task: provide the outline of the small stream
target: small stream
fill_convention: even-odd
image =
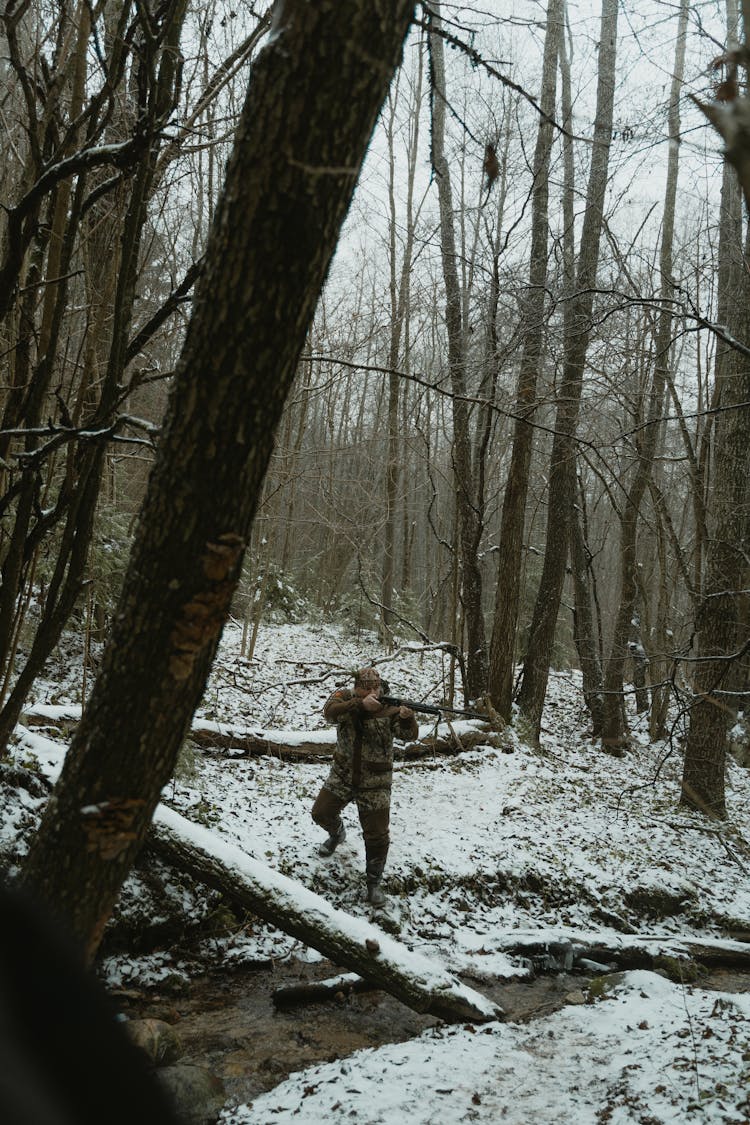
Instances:
[[[338,970],[328,962],[310,964],[288,961],[270,968],[215,973],[194,979],[181,991],[168,994],[129,991],[117,996],[118,1006],[130,1018],[159,1018],[175,1026],[185,1051],[183,1062],[204,1067],[223,1080],[228,1100],[246,1103],[280,1083],[288,1074],[319,1062],[332,1061],[361,1048],[401,1042],[440,1022],[434,1017],[416,1014],[390,995],[377,991],[356,994],[337,1000],[277,1011],[271,1000],[276,987],[335,976]],[[581,1003],[590,977],[563,973],[493,984],[466,981],[502,1006],[509,1020],[523,1021],[550,1014],[570,1003]],[[750,992],[750,974],[716,969],[700,982],[702,987],[731,992]]]
[[[206,1067],[224,1082],[227,1099],[245,1102],[274,1087],[292,1072],[321,1061],[334,1060],[360,1048],[405,1040],[440,1022],[435,1018],[418,1015],[387,994],[377,991],[350,996],[345,999],[277,1011],[272,1002],[272,992],[278,987],[335,976],[338,970],[326,961],[312,965],[288,961],[274,967],[212,974],[192,980],[182,992],[161,995],[151,990],[136,995],[131,991],[115,997],[121,1011],[130,1018],[159,1018],[173,1025],[185,1050],[182,1062]]]

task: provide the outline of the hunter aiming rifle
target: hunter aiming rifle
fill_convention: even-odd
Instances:
[[[383,705],[397,707],[403,706],[415,711],[440,716],[445,713],[469,718],[487,720],[488,716],[472,710],[458,709],[446,706],[430,705],[388,695],[382,695],[379,700]]]

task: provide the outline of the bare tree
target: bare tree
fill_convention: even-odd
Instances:
[[[93,692],[24,870],[24,880],[67,919],[90,957],[95,951],[116,896],[141,843],[205,683],[238,578],[245,544],[280,416],[376,118],[398,59],[413,10],[408,0],[348,3],[323,0],[316,4],[280,3],[267,42],[256,63],[206,253],[206,262],[176,377],[163,438],[149,485],[114,627]]]
[[[389,108],[387,131],[389,162],[388,197],[389,209],[388,259],[389,265],[390,319],[388,410],[388,444],[386,475],[383,563],[381,584],[382,626],[388,641],[394,620],[392,615],[399,470],[402,464],[400,453],[400,380],[397,373],[402,351],[408,352],[408,334],[411,273],[413,264],[416,219],[414,200],[415,177],[419,144],[419,130],[422,96],[423,53],[420,49],[409,114],[407,145],[407,175],[403,241],[400,268],[398,263],[396,195],[396,167],[394,147],[394,133],[396,114],[396,90]]]
[[[750,364],[747,357],[722,341],[717,349],[715,373],[715,399],[718,412],[714,427],[713,485],[709,513],[709,534],[701,599],[695,623],[693,689],[683,775],[681,802],[712,816],[725,816],[725,760],[729,722],[737,707],[731,691],[733,666],[748,650],[748,635],[741,627],[743,594],[749,572],[746,538],[750,472]],[[747,339],[750,328],[750,288],[741,248],[741,209],[738,186],[745,191],[746,204],[750,198],[744,177],[750,146],[745,138],[745,148],[729,148],[724,172],[719,252],[719,314],[733,339]],[[737,12],[734,2],[727,3],[730,50],[736,40]],[[736,54],[726,60],[736,90]],[[746,95],[735,98],[729,113],[741,112],[741,102],[749,103]],[[730,163],[739,171],[739,186]]]
[[[430,41],[432,89],[432,157],[438,188],[441,251],[446,305],[445,318],[448,348],[448,362],[452,391],[452,413],[453,429],[452,448],[456,493],[457,544],[460,552],[462,605],[465,619],[467,656],[466,663],[467,681],[465,687],[470,698],[478,698],[487,688],[487,654],[482,598],[482,576],[479,559],[479,549],[484,526],[484,499],[480,482],[483,468],[473,460],[469,408],[467,400],[467,371],[468,361],[464,311],[458,265],[453,195],[449,165],[445,150],[445,124],[447,97],[440,5],[436,2],[432,7]]]
[[[544,563],[536,599],[519,694],[519,705],[533,738],[538,739],[568,555],[570,530],[575,494],[575,438],[591,323],[612,131],[618,8],[616,0],[603,0],[601,15],[597,103],[585,213],[578,255],[575,288],[565,306],[563,374],[559,392],[549,476],[548,513]]]
[[[510,721],[519,603],[524,524],[533,433],[530,421],[536,406],[536,390],[543,353],[545,292],[547,274],[549,181],[558,56],[563,27],[563,0],[548,0],[540,105],[542,116],[539,122],[533,165],[531,240],[528,287],[523,304],[523,340],[516,394],[513,444],[504,494],[498,554],[498,573],[490,651],[488,687],[494,706],[503,718]]]
[[[100,57],[103,85],[85,98],[87,54],[94,32],[89,4],[80,3],[74,14],[62,11],[55,31],[58,75],[49,83],[32,83],[28,72],[41,61],[20,39],[35,14],[26,5],[6,6],[5,25],[17,83],[24,89],[29,152],[16,203],[7,210],[0,274],[5,284],[0,298],[11,357],[10,387],[2,405],[0,432],[0,509],[11,527],[0,535],[0,563],[3,579],[0,595],[0,701],[10,688],[21,625],[34,584],[38,555],[56,537],[52,566],[44,591],[36,587],[43,608],[30,649],[0,712],[0,754],[4,751],[28,690],[60,636],[81,592],[108,444],[122,428],[123,377],[131,358],[133,312],[146,224],[163,129],[179,97],[181,67],[180,42],[186,11],[185,0],[170,0],[153,19],[125,4],[105,14],[105,57]],[[76,265],[82,260],[89,298],[88,317],[67,314],[71,294],[82,295]],[[91,221],[106,197],[114,217]],[[134,334],[140,347],[161,322],[158,316],[151,329]],[[84,354],[82,363],[67,360],[70,350]]]
[[[661,429],[667,374],[671,362],[673,278],[673,244],[679,163],[680,117],[679,108],[683,80],[688,12],[688,1],[683,0],[679,14],[674,65],[668,112],[669,151],[662,226],[660,264],[660,290],[661,306],[656,326],[654,371],[642,419],[644,427],[637,441],[637,460],[632,479],[626,490],[621,519],[619,604],[604,675],[604,714],[602,741],[604,749],[618,755],[627,741],[622,697],[623,673],[637,594],[637,532],[641,503],[652,474],[654,457]]]

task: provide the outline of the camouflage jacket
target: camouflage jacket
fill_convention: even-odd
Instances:
[[[392,779],[394,735],[405,740],[418,737],[418,726],[415,718],[405,720],[396,715],[381,717],[370,715],[362,709],[351,709],[335,715],[330,711],[339,711],[335,704],[346,703],[356,698],[354,692],[348,689],[341,689],[330,697],[323,709],[324,717],[337,725],[337,742],[332,769],[324,786],[343,799],[351,799],[355,790],[360,798],[370,796],[373,807],[388,801]]]

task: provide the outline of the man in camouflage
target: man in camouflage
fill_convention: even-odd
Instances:
[[[393,759],[393,738],[412,739],[418,737],[418,727],[413,711],[406,707],[384,706],[380,701],[382,686],[379,674],[375,668],[363,668],[356,673],[353,690],[341,689],[333,693],[324,706],[323,716],[337,727],[337,745],[331,770],[312,808],[312,819],[330,834],[317,850],[323,856],[330,856],[346,837],[341,812],[348,803],[356,801],[365,847],[368,902],[381,907],[386,900],[380,885],[390,842],[389,828]]]

